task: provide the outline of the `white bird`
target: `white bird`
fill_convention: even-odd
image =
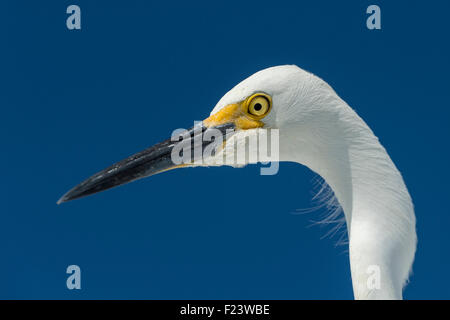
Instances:
[[[332,189],[345,215],[349,244],[349,254],[354,295],[355,299],[402,299],[402,291],[410,274],[417,244],[414,209],[411,199],[400,173],[379,141],[367,124],[343,101],[327,83],[318,77],[292,64],[265,69],[254,74],[237,85],[222,97],[208,118],[188,132],[189,137],[204,135],[213,129],[228,132],[221,147],[201,164],[195,163],[175,164],[170,155],[176,143],[170,139],[123,160],[89,178],[65,194],[58,203],[78,198],[157,173],[170,169],[189,166],[221,164],[218,157],[234,155],[236,144],[245,143],[245,137],[257,135],[259,131],[268,128],[279,129],[279,161],[296,162],[306,166],[321,176]],[[258,161],[246,159],[247,163]],[[228,133],[229,129],[234,129],[233,133]],[[250,152],[258,151],[252,148]]]

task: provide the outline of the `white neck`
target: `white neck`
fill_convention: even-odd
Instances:
[[[326,109],[331,112],[324,112],[320,109],[302,124],[297,124],[280,132],[280,156],[285,158],[280,160],[299,162],[321,175],[333,190],[345,214],[348,232],[351,270],[355,299],[402,299],[402,289],[408,278],[416,249],[415,215],[410,197],[402,178],[386,151],[368,126],[347,104],[337,97],[328,103],[335,104]],[[283,141],[289,142],[283,145]]]

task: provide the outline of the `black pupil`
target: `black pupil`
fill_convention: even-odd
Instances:
[[[256,111],[260,111],[262,109],[262,105],[260,103],[256,103],[254,106],[254,110]]]

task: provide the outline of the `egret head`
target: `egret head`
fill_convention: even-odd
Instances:
[[[336,118],[340,116],[344,103],[327,83],[318,77],[294,65],[284,65],[264,69],[252,75],[235,86],[221,98],[212,111],[210,117],[203,122],[205,126],[212,127],[223,124],[230,123],[234,124],[237,133],[227,143],[229,153],[232,157],[232,147],[245,142],[245,137],[250,137],[259,134],[260,129],[279,129],[279,161],[299,161],[304,164],[308,165],[312,158],[334,143],[336,131]],[[263,108],[253,115],[255,106]]]
[[[180,139],[169,139],[119,162],[87,179],[64,195],[57,203],[64,202],[98,192],[148,176],[172,169],[190,166],[199,166],[224,165],[239,166],[260,161],[260,158],[253,155],[260,153],[259,144],[253,145],[248,143],[252,137],[258,137],[262,131],[269,129],[279,129],[279,146],[277,146],[277,160],[292,160],[292,140],[309,141],[306,137],[290,134],[293,128],[298,132],[303,131],[307,132],[314,122],[312,118],[318,102],[332,95],[323,93],[332,90],[325,82],[311,74],[293,65],[287,65],[265,69],[254,74],[237,85],[222,97],[211,112],[210,116],[189,130],[182,132],[180,137],[189,139],[188,161],[174,161],[174,154],[186,156],[186,143],[180,145]],[[238,149],[245,144],[247,153],[241,161],[234,160]],[[201,161],[194,156],[195,139],[200,137]],[[203,152],[213,144],[212,152]],[[222,136],[218,139],[217,132]]]

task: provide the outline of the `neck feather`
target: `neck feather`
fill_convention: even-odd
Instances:
[[[401,299],[403,287],[407,281],[414,257],[416,245],[415,218],[412,202],[401,175],[384,148],[364,121],[342,100],[336,99],[335,113],[315,115],[312,123],[293,139],[291,138],[289,150],[280,151],[286,155],[285,160],[302,163],[323,177],[333,190],[344,212],[348,231],[351,270],[355,299]],[[287,130],[279,135],[287,134],[280,141],[293,135]]]

